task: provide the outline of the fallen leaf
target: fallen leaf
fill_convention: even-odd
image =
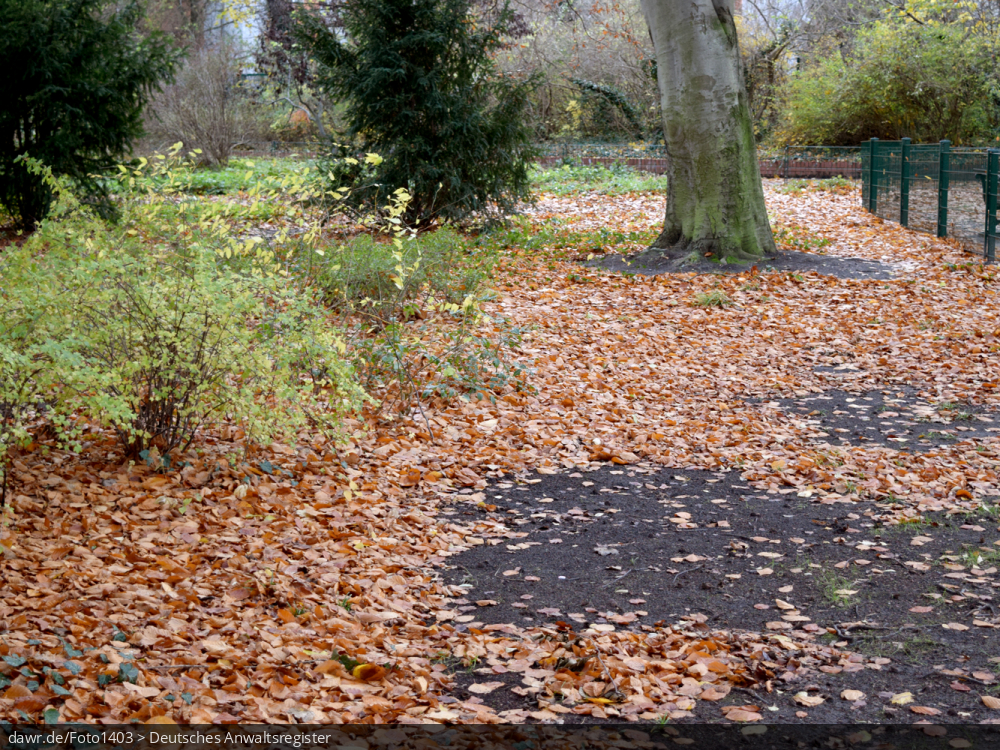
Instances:
[[[815,707],[825,702],[825,699],[817,695],[811,695],[805,691],[801,691],[793,695],[795,702],[808,707]]]
[[[725,715],[728,720],[736,722],[752,722],[759,721],[763,718],[760,713],[739,709],[728,711]]]
[[[505,683],[497,681],[498,682],[474,683],[468,686],[468,690],[473,693],[482,695],[484,694],[488,694],[503,686]]]
[[[377,665],[369,664],[361,664],[353,668],[351,673],[354,678],[362,681],[369,682],[381,679],[385,676],[386,672],[385,668]]]
[[[30,698],[33,694],[28,688],[20,684],[14,684],[7,688],[2,697],[7,700],[16,700],[22,698]]]

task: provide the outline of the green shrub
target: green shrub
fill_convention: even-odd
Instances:
[[[987,137],[998,123],[990,87],[990,77],[994,68],[985,46],[956,24],[917,25],[895,21],[880,21],[859,32],[853,51],[817,55],[804,70],[793,75],[787,90],[786,116],[776,135],[777,142],[840,145],[853,145],[872,137],[895,139],[906,136],[920,142],[932,142],[947,138],[959,144]]]
[[[479,302],[488,293],[484,287],[496,255],[481,248],[469,253],[462,237],[450,226],[416,236],[400,233],[390,241],[379,241],[378,236],[362,235],[338,248],[325,251],[311,271],[328,304],[341,313],[341,324],[348,332],[348,353],[361,384],[380,401],[379,411],[405,411],[421,400],[499,391],[508,386],[523,387],[524,369],[511,361],[510,350],[518,346],[520,332],[502,319],[490,319],[479,311]]]
[[[368,234],[358,236],[343,246],[326,252],[317,269],[317,278],[328,303],[342,310],[347,310],[386,323],[421,308],[429,302],[461,305],[470,295],[475,295],[493,264],[493,256],[488,253],[467,254],[463,238],[451,227],[444,228],[400,241],[398,245]]]
[[[49,310],[53,300],[51,287],[42,278],[33,283],[24,278],[22,266],[31,259],[9,248],[0,254],[0,471],[4,471],[8,451],[13,447],[30,441],[29,424],[42,413],[50,413],[50,406],[59,394],[58,373],[72,371],[80,362],[60,338],[53,335]],[[61,415],[56,415],[56,422],[62,422]]]
[[[235,264],[212,249],[194,244],[156,251],[141,243],[140,234],[152,217],[147,204],[137,201],[126,203],[122,225],[112,229],[77,209],[69,200],[66,211],[44,222],[22,249],[8,248],[0,320],[16,321],[32,310],[32,323],[0,326],[0,355],[14,351],[22,364],[27,357],[38,365],[27,389],[28,401],[40,397],[50,401],[56,414],[68,422],[77,414],[114,429],[128,455],[134,457],[154,445],[162,454],[189,445],[199,428],[223,421],[242,427],[248,442],[261,441],[308,424],[335,431],[342,415],[360,406],[364,399],[345,357],[345,346],[318,300],[302,287],[277,274],[248,272],[246,263]]]

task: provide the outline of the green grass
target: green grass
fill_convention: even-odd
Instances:
[[[824,598],[835,606],[842,607],[857,600],[856,594],[852,595],[837,593],[841,591],[856,590],[857,582],[849,579],[832,570],[825,569],[814,572],[813,577],[815,583]]]
[[[508,226],[480,234],[473,243],[475,247],[493,251],[515,250],[538,251],[544,249],[571,251],[563,254],[575,256],[605,253],[623,248],[632,251],[638,246],[648,246],[656,237],[656,232],[623,231],[608,227],[602,227],[589,231],[568,230],[560,220],[551,220],[544,225],[534,227],[524,218],[515,218]]]
[[[460,305],[468,295],[476,294],[488,281],[495,259],[494,254],[481,251],[469,252],[463,237],[453,229],[445,227],[404,242],[399,251],[390,243],[377,242],[367,235],[360,235],[341,247],[328,249],[319,259],[309,256],[314,268],[313,272],[329,303],[336,307],[344,305],[361,313],[387,319],[403,305],[414,300],[420,306],[430,294],[438,301]]]
[[[254,159],[248,158],[233,158],[225,168],[213,168],[203,167],[175,172],[175,178],[180,192],[195,195],[227,195],[249,190],[259,184],[265,189],[278,189],[283,179],[306,166],[314,166],[314,160],[298,159],[283,157]]]
[[[637,171],[621,166],[566,166],[535,168],[531,174],[532,188],[537,192],[543,192],[563,196],[586,192],[598,192],[605,195],[618,195],[637,192],[664,192],[667,184],[666,177]]]
[[[853,191],[858,187],[859,183],[839,176],[825,179],[795,179],[786,181],[778,190],[780,193],[795,195],[807,190],[841,193]]]
[[[706,307],[715,307],[724,308],[733,304],[733,302],[723,290],[714,290],[710,292],[700,292],[695,294],[693,302],[693,306]]]
[[[1000,565],[1000,548],[972,547],[968,547],[961,552],[961,562],[966,565],[985,568],[991,565]]]

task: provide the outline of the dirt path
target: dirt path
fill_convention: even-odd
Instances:
[[[455,400],[430,400],[395,421],[348,422],[349,437],[335,447],[307,432],[249,454],[231,429],[204,436],[167,474],[123,461],[108,433],[85,431],[80,455],[58,451],[42,437],[16,458],[11,521],[0,533],[0,715],[16,721],[379,722],[735,721],[995,720],[996,572],[1000,318],[995,270],[978,267],[958,247],[866,216],[854,196],[812,192],[785,194],[769,186],[766,194],[785,250],[879,264],[892,271],[889,278],[843,278],[813,270],[638,276],[582,267],[579,249],[513,250],[504,255],[480,334],[492,335],[501,315],[522,328],[522,343],[510,354],[529,370],[525,382]],[[660,221],[662,197],[542,197],[532,217],[586,232],[605,227],[648,232]]]

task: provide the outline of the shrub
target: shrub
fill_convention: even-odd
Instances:
[[[488,274],[493,261],[489,253],[467,254],[462,237],[453,228],[445,227],[400,242],[398,246],[367,234],[355,238],[342,247],[327,252],[317,270],[319,283],[328,302],[339,309],[358,313],[385,324],[418,311],[430,301],[460,304],[470,295],[474,295]]]
[[[46,283],[26,285],[20,272],[25,260],[19,253],[9,249],[0,255],[0,471],[3,475],[4,491],[7,484],[7,468],[10,450],[31,441],[29,426],[41,413],[50,412],[49,406],[58,395],[58,383],[53,380],[55,373],[71,371],[79,362],[63,342],[51,335],[47,311],[51,298],[51,287]]]
[[[301,13],[297,36],[319,63],[318,83],[328,93],[344,102],[351,136],[362,150],[380,154],[385,160],[371,165],[374,177],[360,190],[354,175],[334,176],[334,188],[351,187],[347,200],[357,205],[381,206],[398,187],[405,187],[411,196],[404,218],[410,225],[442,220],[463,221],[479,215],[498,219],[529,197],[528,164],[533,156],[532,136],[523,113],[533,82],[497,73],[493,55],[502,48],[513,15],[505,4],[492,19],[474,16],[471,0],[361,0],[344,5],[342,28],[329,29],[320,17]]]
[[[326,250],[308,273],[323,291],[326,302],[341,313],[341,326],[349,331],[348,352],[362,385],[380,401],[378,411],[405,411],[424,399],[500,391],[511,384],[522,388],[524,369],[510,361],[509,352],[519,344],[520,332],[504,320],[487,318],[478,307],[488,293],[483,286],[494,264],[495,254],[480,247],[472,253],[461,236],[451,227],[415,236],[398,231],[392,241],[380,241],[377,233],[356,237],[341,247]]]
[[[26,393],[42,392],[65,422],[75,413],[113,428],[132,458],[154,445],[163,454],[190,443],[198,428],[225,420],[240,426],[251,444],[309,423],[335,432],[341,416],[363,404],[363,394],[352,379],[343,344],[317,299],[303,288],[261,266],[253,273],[245,259],[238,264],[220,256],[213,247],[194,243],[176,248],[145,246],[140,235],[159,221],[145,201],[126,202],[121,227],[110,228],[75,209],[68,199],[66,211],[43,223],[36,234],[20,249],[10,248],[0,319],[14,321],[35,310],[29,343],[37,351],[46,347],[55,354],[31,359],[39,366]],[[0,345],[10,351],[22,326],[0,327]],[[21,361],[33,353],[30,347],[22,346]]]
[[[105,194],[94,175],[110,169],[128,152],[132,140],[142,133],[141,116],[144,106],[161,83],[172,75],[176,59],[163,36],[152,33],[141,40],[137,32],[142,6],[137,0],[113,5],[105,0],[0,0],[0,66],[4,70],[0,127],[0,204],[26,230],[47,214],[53,197],[45,182],[16,159],[26,154],[41,160],[58,175],[69,176],[89,201],[110,210]]]
[[[238,48],[228,41],[204,48],[190,57],[178,74],[176,83],[166,87],[151,105],[148,128],[150,135],[166,143],[183,142],[187,148],[200,150],[202,163],[214,166],[225,166],[234,147],[243,142],[265,140],[268,135],[271,116],[250,84],[244,83],[242,76],[243,67]]]
[[[988,79],[993,68],[984,46],[974,38],[966,39],[964,30],[955,24],[920,25],[881,21],[859,32],[854,50],[848,53],[836,51],[818,58],[803,71],[792,76],[787,92],[786,115],[776,135],[778,142],[852,145],[869,138],[896,139],[905,136],[924,143],[948,138],[959,144],[990,136],[990,130],[997,125]]]

